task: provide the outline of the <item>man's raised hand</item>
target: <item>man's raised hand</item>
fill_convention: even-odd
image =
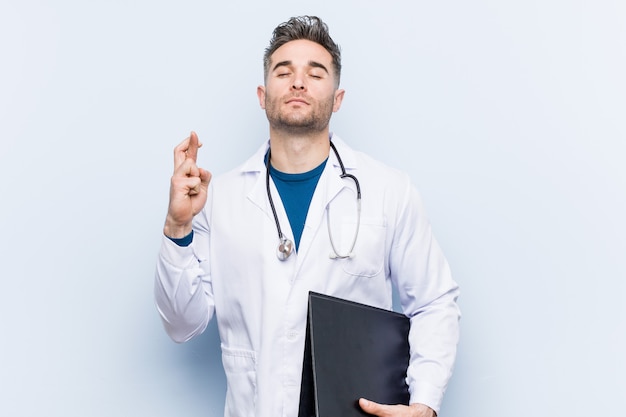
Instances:
[[[211,178],[210,172],[198,167],[196,163],[198,150],[201,145],[195,132],[191,132],[190,136],[178,145],[174,150],[174,172],[171,179],[169,207],[163,233],[170,238],[181,238],[187,236],[192,231],[192,220],[195,215],[202,210],[206,202],[208,186]]]

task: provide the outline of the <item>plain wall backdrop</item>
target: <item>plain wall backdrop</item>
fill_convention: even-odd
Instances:
[[[440,416],[488,417],[624,415],[626,386],[626,162],[626,4],[621,0],[319,1],[314,4],[282,1],[70,1],[0,1],[0,416],[173,416],[221,417],[225,388],[215,323],[201,337],[181,346],[170,341],[163,330],[152,297],[154,267],[166,211],[173,147],[195,129],[204,143],[198,162],[218,175],[240,163],[268,137],[267,123],[254,92],[262,80],[261,56],[274,27],[294,15],[317,14],[325,20],[343,51],[343,86],[347,92],[342,109],[333,117],[330,127],[353,146],[408,172],[424,197],[435,233],[461,286],[462,335],[456,368]]]

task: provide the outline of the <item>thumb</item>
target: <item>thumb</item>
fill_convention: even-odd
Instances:
[[[211,179],[212,175],[210,172],[202,168],[199,168],[199,176],[201,180],[202,186],[207,187]]]
[[[364,398],[359,398],[359,404],[363,411],[369,414],[380,416],[384,416],[386,406]]]

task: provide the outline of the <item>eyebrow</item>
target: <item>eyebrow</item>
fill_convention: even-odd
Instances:
[[[322,64],[316,61],[309,61],[308,64],[310,67],[323,69],[327,74],[330,74],[327,68]],[[284,61],[283,61],[276,63],[272,70],[273,71],[280,67],[288,66],[292,65],[292,61],[288,60]]]

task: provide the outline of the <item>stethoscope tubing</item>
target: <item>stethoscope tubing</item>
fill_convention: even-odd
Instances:
[[[361,191],[358,179],[353,175],[347,173],[342,160],[334,144],[330,140],[330,145],[339,163],[341,171],[340,178],[344,179],[348,178],[354,181],[356,187],[357,197],[357,225],[353,241],[348,254],[339,254],[335,246],[330,225],[330,215],[329,208],[327,208],[327,226],[331,245],[333,252],[328,256],[332,259],[341,259],[350,258],[354,256],[353,252],[357,239],[359,231],[361,211]],[[277,256],[279,260],[283,261],[287,259],[293,251],[294,246],[293,242],[284,235],[282,231],[271,193],[270,184],[270,165],[271,149],[268,151],[266,165],[266,189],[270,205],[275,222],[279,240],[279,244],[277,248]]]

